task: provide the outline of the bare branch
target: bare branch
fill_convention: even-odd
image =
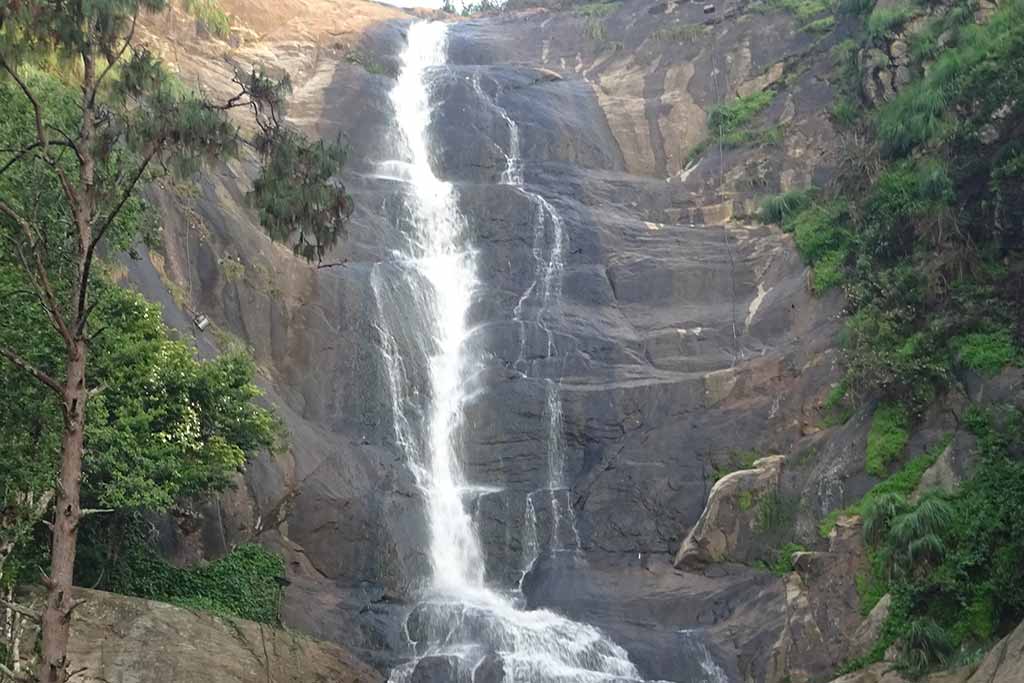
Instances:
[[[31,375],[37,380],[57,393],[58,396],[63,396],[63,388],[59,383],[44,372],[36,368],[30,363],[22,358],[11,350],[3,346],[0,346],[0,355],[7,359],[17,367]]]
[[[41,617],[41,613],[37,611],[11,601],[4,599],[0,599],[0,607],[3,607],[28,618],[35,621],[39,621]]]
[[[25,672],[15,672],[0,662],[0,673],[10,678],[15,681],[33,681],[36,679]]]
[[[81,517],[84,517],[89,515],[100,514],[107,514],[116,512],[116,509],[98,509],[84,508],[80,510]]]

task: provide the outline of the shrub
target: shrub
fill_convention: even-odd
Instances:
[[[609,2],[594,2],[576,6],[573,11],[579,15],[590,18],[600,18],[605,17],[615,12],[622,4],[616,0]]]
[[[178,568],[171,565],[157,554],[143,539],[131,541],[123,556],[112,566],[113,573],[107,587],[116,592],[264,623],[277,622],[280,587],[277,578],[284,575],[284,565],[281,559],[261,546],[252,544],[238,546],[226,556],[207,565],[189,568]]]
[[[1008,328],[990,332],[978,332],[962,335],[952,340],[951,345],[957,355],[959,361],[963,366],[989,376],[993,376],[1004,368],[1017,360],[1020,355]]]
[[[783,225],[785,230],[793,233],[796,245],[801,255],[812,266],[826,253],[841,250],[849,243],[850,235],[847,227],[848,213],[848,203],[841,201],[831,202],[813,205],[795,215]]]
[[[881,40],[887,34],[905,24],[915,13],[914,8],[909,5],[900,5],[893,7],[876,7],[868,18],[866,29],[869,38],[873,40]]]
[[[843,283],[845,276],[845,263],[848,257],[847,251],[840,249],[836,249],[824,253],[816,262],[813,269],[813,275],[812,288],[815,294],[821,295],[828,290]]]
[[[787,543],[780,548],[775,554],[775,558],[767,567],[772,573],[782,576],[794,571],[793,557],[794,553],[803,552],[807,549],[803,546],[795,543]]]
[[[867,441],[866,470],[876,476],[884,476],[887,465],[901,455],[909,438],[909,418],[907,412],[900,404],[881,404],[875,411]]]
[[[791,217],[807,208],[811,205],[815,192],[814,188],[798,190],[793,190],[767,198],[763,202],[758,213],[758,219],[765,223],[782,224]]]
[[[773,91],[766,90],[751,94],[717,106],[710,111],[708,117],[708,128],[724,136],[737,131],[751,122],[756,115],[766,108],[772,101],[775,95]]]

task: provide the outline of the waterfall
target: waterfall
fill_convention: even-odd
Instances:
[[[461,465],[464,406],[480,388],[474,382],[483,360],[466,320],[478,284],[474,252],[465,242],[465,219],[459,212],[455,187],[436,176],[432,166],[429,128],[431,119],[430,82],[445,63],[447,25],[440,23],[416,23],[410,28],[399,77],[391,95],[403,159],[386,167],[399,170],[407,188],[403,240],[389,261],[374,268],[371,283],[380,315],[378,325],[393,410],[395,439],[415,477],[424,498],[429,530],[430,583],[405,625],[413,652],[413,660],[392,670],[389,681],[401,683],[412,680],[418,665],[430,658],[434,680],[474,681],[482,670],[500,666],[507,683],[587,683],[641,680],[626,651],[592,626],[572,621],[550,611],[519,609],[510,592],[498,590],[485,582],[483,553],[466,501],[482,489],[466,484]],[[541,267],[540,308],[537,319],[540,324],[561,283],[552,270],[561,268],[561,226],[549,204],[537,197],[551,224],[557,223],[558,241]],[[510,163],[506,182],[521,182],[520,171]],[[550,477],[564,487],[562,466],[552,466]],[[560,408],[556,419],[552,411],[552,429],[561,430]]]

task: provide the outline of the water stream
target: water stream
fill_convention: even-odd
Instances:
[[[410,29],[399,76],[391,95],[403,159],[389,165],[407,184],[405,238],[390,260],[374,269],[371,280],[379,312],[379,328],[394,416],[394,434],[424,496],[429,532],[430,582],[405,625],[414,657],[391,672],[390,682],[403,683],[413,680],[417,667],[428,661],[433,681],[469,681],[494,680],[498,668],[509,683],[587,683],[601,681],[638,681],[641,677],[625,651],[594,627],[575,622],[547,610],[523,610],[513,588],[503,589],[486,584],[482,548],[468,506],[472,498],[491,488],[467,485],[461,465],[465,405],[482,389],[475,380],[484,356],[467,323],[467,314],[479,285],[474,251],[465,241],[465,218],[460,214],[454,186],[436,176],[431,163],[431,81],[445,71],[447,26],[443,23],[415,23]],[[531,194],[543,215],[539,230],[546,231],[536,252],[539,278],[517,307],[522,314],[533,295],[533,321],[546,331],[549,356],[556,344],[544,318],[557,300],[560,283],[562,225],[553,208],[541,197]],[[547,396],[551,438],[561,439],[561,416],[556,382],[550,381]],[[523,184],[518,150],[510,150],[504,182],[517,186]],[[564,464],[552,459],[547,492],[564,491]],[[558,440],[547,448],[562,452]],[[572,509],[565,492],[563,508]]]

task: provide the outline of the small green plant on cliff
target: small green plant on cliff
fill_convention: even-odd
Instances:
[[[184,9],[196,18],[210,34],[223,38],[229,35],[231,26],[229,18],[222,8],[217,0],[184,0]]]
[[[758,217],[762,222],[776,224],[783,224],[788,220],[806,209],[812,204],[815,194],[814,188],[808,188],[789,191],[764,199],[758,213]]]
[[[910,421],[906,411],[901,405],[888,403],[879,405],[874,414],[867,440],[866,461],[866,470],[876,476],[884,476],[889,463],[898,459],[906,446],[909,436]]]
[[[755,450],[736,450],[730,452],[725,462],[713,465],[712,474],[712,481],[716,482],[726,475],[740,470],[751,469],[755,461],[762,457],[761,453]]]
[[[873,40],[881,40],[889,33],[899,28],[917,13],[911,5],[898,5],[893,7],[876,7],[868,18],[866,28],[868,37]]]
[[[1011,332],[1007,327],[989,332],[974,332],[959,336],[951,342],[958,360],[963,366],[989,376],[993,376],[1010,364],[1020,361],[1022,355],[1015,343]]]
[[[706,26],[702,24],[681,24],[673,26],[659,29],[651,35],[654,40],[684,44],[692,43],[705,34],[706,30]]]
[[[610,2],[594,2],[578,5],[573,8],[573,12],[581,16],[591,18],[603,18],[617,11],[621,6],[621,2],[616,1]]]
[[[772,9],[788,12],[794,15],[802,25],[806,25],[820,15],[831,10],[831,0],[766,0],[765,6]]]
[[[737,131],[746,126],[762,111],[769,106],[776,94],[768,89],[740,97],[717,106],[708,113],[708,128],[724,136]]]

